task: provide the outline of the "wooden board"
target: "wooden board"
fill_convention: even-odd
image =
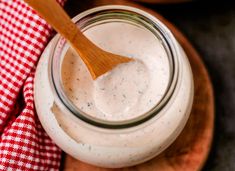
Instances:
[[[94,0],[90,7],[101,5],[110,4],[118,4],[134,6],[149,12],[158,18],[168,26],[173,33],[184,49],[188,57],[193,71],[195,88],[195,95],[194,102],[191,115],[187,124],[183,131],[174,143],[166,150],[161,154],[155,158],[149,161],[139,165],[133,167],[118,169],[108,169],[96,167],[82,162],[72,158],[68,155],[65,156],[62,170],[69,171],[73,170],[84,171],[146,171],[194,171],[201,170],[207,158],[211,145],[213,135],[214,123],[214,103],[213,90],[211,82],[206,69],[200,58],[199,54],[197,52],[183,34],[173,25],[156,12],[146,8],[134,3],[123,0]]]

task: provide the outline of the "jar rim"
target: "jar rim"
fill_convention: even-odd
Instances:
[[[55,71],[60,63],[58,55],[62,55],[55,51],[62,46],[62,44],[66,42],[62,37],[58,36],[51,54],[49,62],[49,78],[52,85],[53,91],[55,96],[60,100],[56,101],[66,107],[64,108],[81,120],[87,123],[97,127],[113,129],[129,128],[143,123],[157,115],[164,107],[170,99],[175,89],[178,79],[179,70],[178,65],[178,56],[179,56],[176,44],[174,37],[168,29],[163,23],[153,16],[143,11],[133,7],[117,5],[107,5],[109,6],[104,6],[93,8],[82,13],[73,18],[73,21],[77,23],[79,22],[81,29],[84,27],[85,19],[91,19],[95,15],[102,15],[109,14],[109,17],[112,17],[111,13],[117,15],[122,16],[126,16],[133,20],[147,24],[148,28],[146,29],[152,29],[151,31],[157,34],[159,40],[161,40],[170,62],[170,79],[165,93],[158,104],[147,112],[137,117],[128,120],[120,121],[109,121],[100,119],[93,117],[78,109],[67,97],[63,89],[61,80],[60,75],[62,75]]]

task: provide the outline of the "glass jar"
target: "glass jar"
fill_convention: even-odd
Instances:
[[[96,27],[109,23],[126,23],[150,32],[156,41],[160,41],[165,52],[169,67],[169,78],[166,89],[154,107],[138,116],[132,118],[121,120],[106,120],[103,118],[98,118],[90,115],[78,108],[68,97],[63,86],[61,73],[63,60],[69,46],[65,40],[58,35],[53,38],[42,55],[37,67],[35,78],[34,96],[36,109],[41,123],[45,130],[55,143],[68,154],[82,161],[98,166],[110,168],[117,168],[130,166],[138,164],[153,158],[167,148],[178,136],[184,127],[188,119],[191,109],[193,98],[193,79],[191,69],[189,63],[185,54],[181,47],[166,26],[153,16],[141,10],[132,7],[111,5],[113,6],[103,6],[86,11],[78,15],[73,19],[83,32]]]

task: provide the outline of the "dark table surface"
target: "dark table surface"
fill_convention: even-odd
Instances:
[[[152,5],[142,4],[155,10],[177,26],[186,36],[192,43],[197,50],[201,55],[204,62],[207,68],[213,83],[215,98],[216,117],[215,120],[215,130],[213,143],[211,152],[203,170],[204,171],[235,171],[235,1],[231,2],[225,0],[221,0],[220,2],[202,0],[191,3],[187,3],[174,5]],[[93,0],[86,0],[86,2],[77,0],[67,0],[66,8],[70,15],[73,16],[79,12],[86,9],[85,4],[89,3]]]

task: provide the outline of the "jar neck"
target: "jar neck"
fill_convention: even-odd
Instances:
[[[64,110],[65,109],[74,115],[79,119],[89,124],[99,127],[113,129],[127,128],[135,126],[147,121],[157,115],[161,111],[171,98],[172,94],[173,94],[178,81],[179,69],[178,65],[179,52],[178,48],[177,43],[173,36],[167,28],[158,20],[149,14],[145,12],[132,7],[120,6],[113,5],[111,6],[104,6],[92,9],[84,12],[79,15],[73,19],[83,32],[84,31],[95,25],[101,24],[107,22],[114,21],[127,22],[135,25],[140,26],[151,31],[154,36],[160,41],[161,41],[167,55],[169,63],[169,69],[170,77],[166,91],[159,103],[152,109],[146,113],[133,119],[122,121],[108,121],[100,119],[95,118],[85,113],[76,107],[69,99],[66,95],[63,89],[61,75],[61,67],[64,56],[68,48],[68,45],[65,39],[58,36],[54,46],[50,57],[49,68],[49,77],[51,84],[51,88],[53,89],[54,95],[60,105],[64,106]]]

